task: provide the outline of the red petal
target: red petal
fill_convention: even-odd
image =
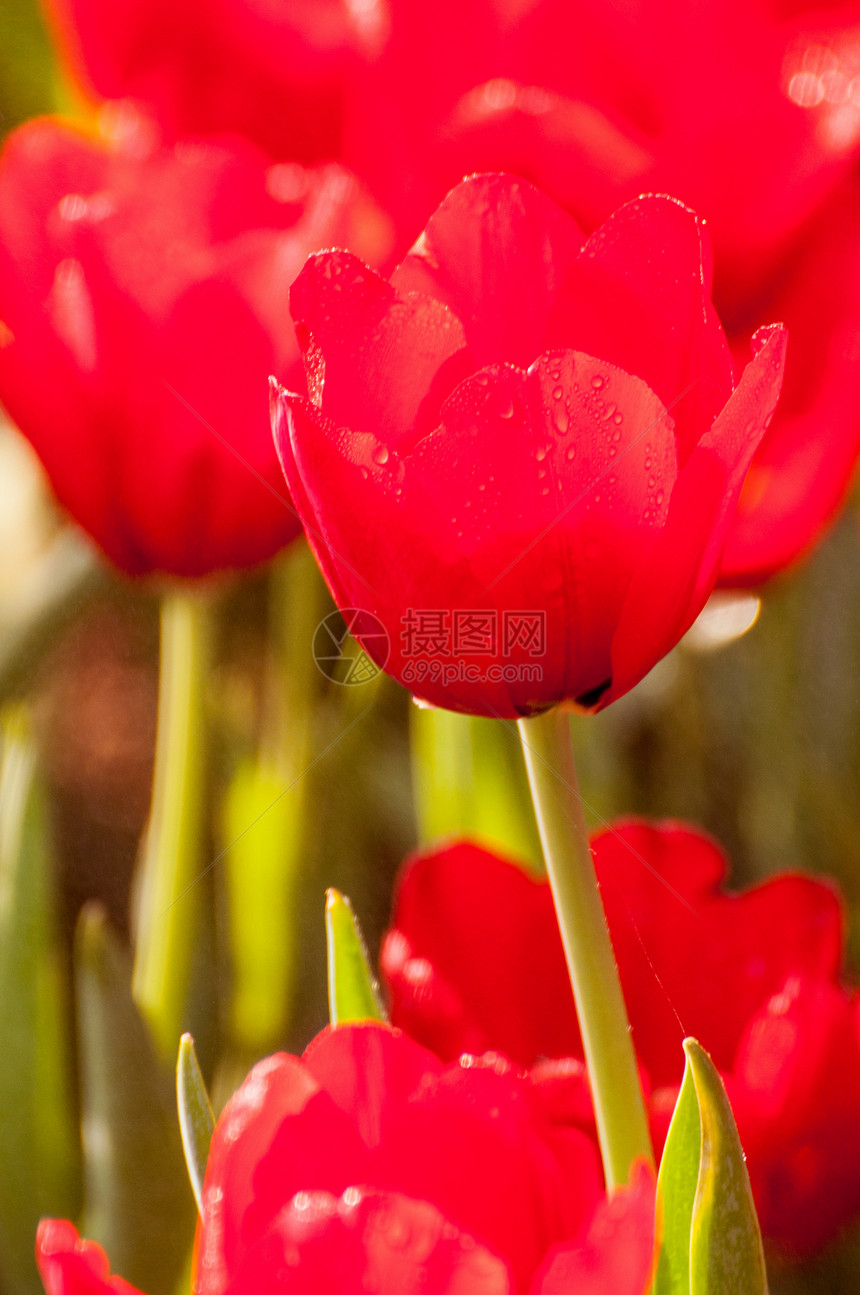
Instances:
[[[390,931],[382,948],[380,968],[392,990],[392,1020],[448,1061],[465,1051],[479,1053],[493,1047],[526,1067],[541,1055],[556,1057],[581,1054],[572,997],[548,885],[527,876],[520,868],[471,843],[458,843],[450,847],[414,855],[401,873]],[[480,910],[483,919],[476,927],[474,914]],[[506,951],[503,959],[495,955],[500,948]]]
[[[93,1242],[81,1240],[73,1225],[65,1220],[43,1219],[38,1226],[36,1240],[36,1261],[47,1295],[141,1295],[135,1288],[118,1276],[110,1276],[108,1260],[102,1248]]]
[[[744,371],[741,381],[711,429],[704,435],[680,474],[671,498],[667,523],[656,545],[633,579],[613,643],[613,686],[600,703],[607,704],[639,680],[677,642],[701,610],[714,585],[724,542],[750,461],[772,417],[781,386],[786,339],[781,325],[762,332],[760,348]]]
[[[472,365],[462,353],[465,343],[460,321],[441,303],[419,293],[400,299],[391,284],[375,274],[350,252],[321,252],[308,261],[290,291],[290,306],[305,359],[310,398],[332,421],[371,433],[391,448],[405,449],[414,435],[435,426],[441,401]]]
[[[447,304],[464,326],[467,341],[478,367],[505,362],[525,368],[546,348],[543,342],[547,316],[568,268],[585,240],[572,219],[549,199],[528,184],[509,175],[483,175],[465,180],[450,192],[430,220],[413,249],[391,278],[400,295],[417,290]],[[569,339],[559,345],[572,346]]]
[[[624,205],[591,236],[567,276],[549,320],[545,343],[548,349],[566,345],[603,358],[644,380],[673,414],[679,441],[679,455],[682,465],[706,428],[710,427],[732,393],[733,366],[723,330],[710,301],[711,269],[710,246],[702,222],[684,205],[666,197],[646,196]]]
[[[768,314],[785,320],[792,341],[784,388],[774,420],[754,458],[729,533],[720,569],[720,585],[735,587],[757,583],[782,570],[808,549],[820,536],[837,511],[849,488],[860,448],[860,420],[855,394],[860,384],[860,192],[856,183],[831,204],[811,231],[801,261],[794,266],[784,290],[769,303]]]
[[[644,1162],[637,1162],[633,1168],[630,1185],[615,1192],[611,1198],[601,1202],[596,1209],[584,1244],[557,1247],[534,1282],[531,1295],[628,1295],[645,1295],[653,1275],[655,1252],[655,1182],[653,1172]]]
[[[339,1193],[351,1183],[363,1181],[366,1175],[366,1155],[349,1118],[343,1115],[299,1060],[282,1053],[259,1062],[226,1107],[213,1134],[204,1187],[202,1215],[206,1222],[201,1232],[195,1288],[197,1295],[214,1295],[227,1290],[231,1275],[279,1211],[298,1190],[327,1190]]]
[[[425,1201],[411,1199],[398,1193],[385,1193],[352,1187],[339,1200],[327,1193],[300,1193],[278,1217],[267,1235],[252,1251],[231,1285],[231,1295],[250,1295],[283,1290],[291,1295],[352,1295],[359,1290],[370,1295],[512,1295],[513,1287],[507,1265]]]
[[[860,1099],[860,1037],[856,1001],[843,989],[800,976],[791,976],[756,1017],[751,1018],[733,1076],[740,1134],[749,1160],[752,1185],[763,1230],[783,1253],[795,1259],[813,1255],[855,1218],[860,1207]]]

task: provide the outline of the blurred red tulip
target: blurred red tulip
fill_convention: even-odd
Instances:
[[[169,150],[153,148],[141,123],[122,117],[119,138],[91,137],[47,119],[30,123],[9,138],[0,163],[0,400],[39,454],[60,500],[120,567],[133,574],[157,571],[193,576],[268,559],[301,530],[285,490],[268,429],[266,379],[273,372],[290,382],[299,358],[287,309],[287,289],[310,250],[334,241],[363,242],[372,258],[385,250],[385,227],[351,177],[335,165],[306,170],[296,164],[273,165],[245,142],[186,141]]]
[[[141,1295],[138,1291],[120,1277],[109,1275],[108,1259],[101,1247],[92,1242],[81,1240],[72,1224],[64,1220],[44,1219],[39,1225],[36,1242],[36,1260],[47,1295]]]
[[[451,192],[389,284],[345,252],[322,253],[309,261],[291,290],[291,307],[305,359],[310,399],[275,389],[272,419],[286,478],[320,565],[340,606],[372,613],[389,635],[389,657],[367,632],[362,640],[370,655],[424,700],[453,709],[507,717],[539,711],[568,697],[587,708],[609,703],[638,682],[691,625],[713,587],[724,539],[750,459],[772,415],[781,382],[785,339],[780,327],[760,331],[751,361],[737,386],[724,335],[709,298],[710,260],[706,235],[694,214],[671,198],[647,197],[626,205],[587,241],[569,216],[531,186],[507,176],[474,177]],[[527,617],[538,627],[530,637],[522,629]]]
[[[196,1295],[259,1288],[260,1265],[282,1267],[294,1244],[327,1263],[304,1219],[307,1210],[341,1253],[335,1264],[346,1263],[354,1230],[380,1239],[368,1248],[370,1260],[395,1232],[406,1246],[402,1259],[407,1269],[420,1265],[430,1249],[446,1283],[467,1278],[456,1266],[475,1262],[494,1273],[492,1289],[526,1291],[550,1245],[578,1237],[601,1195],[601,1175],[594,1140],[575,1129],[556,1127],[545,1108],[540,1089],[501,1057],[469,1058],[448,1066],[404,1036],[383,1026],[342,1027],[319,1035],[301,1060],[281,1054],[259,1064],[222,1114],[214,1137],[204,1187]],[[460,1233],[481,1247],[477,1254],[460,1241]],[[455,1225],[446,1239],[444,1222]]]
[[[338,1196],[321,1189],[301,1191],[281,1206],[228,1279],[231,1295],[284,1291],[286,1295],[353,1295],[359,1289],[369,1295],[517,1295],[508,1264],[428,1202],[388,1190],[351,1186]],[[577,1242],[556,1244],[548,1252],[528,1289],[531,1295],[560,1295],[575,1288],[577,1295],[644,1295],[653,1265],[655,1196],[653,1175],[643,1163],[635,1165],[630,1185],[606,1199],[599,1196]],[[37,1240],[37,1259],[47,1295],[133,1295],[133,1287],[107,1275],[107,1262],[101,1248],[79,1240],[72,1224],[48,1219],[41,1224]],[[461,1157],[458,1167],[468,1170]]]
[[[389,36],[355,100],[348,156],[409,234],[423,213],[465,173],[488,170],[513,171],[540,186],[591,231],[622,203],[645,191],[673,193],[708,222],[715,245],[714,297],[734,346],[745,354],[749,334],[760,319],[781,319],[794,337],[788,374],[791,390],[761,448],[737,524],[732,526],[721,585],[760,583],[797,559],[817,540],[845,497],[860,448],[860,320],[854,288],[860,249],[853,170],[860,150],[860,3],[776,5],[765,0],[723,0],[682,8],[663,0],[623,6],[605,0],[575,9],[563,0],[465,0],[455,5],[392,2]]]
[[[592,838],[593,851],[637,1049],[651,1095],[652,1122],[658,1145],[665,1136],[683,1070],[682,1037],[693,1034],[711,1054],[724,1076],[736,1115],[764,1236],[791,1256],[812,1254],[860,1212],[860,1019],[856,997],[840,983],[843,947],[841,906],[834,889],[808,877],[787,874],[735,896],[724,892],[726,861],[712,840],[687,827],[628,821]],[[391,928],[383,944],[380,966],[392,992],[392,1020],[443,1058],[497,1047],[558,1091],[559,1116],[590,1128],[575,1012],[549,887],[486,850],[464,843],[416,855],[402,874]]]
[[[203,1193],[194,1286],[196,1295],[244,1295],[262,1291],[320,1295],[488,1295],[555,1295],[576,1277],[579,1295],[645,1295],[654,1253],[654,1179],[646,1165],[635,1165],[629,1187],[605,1199],[596,1145],[590,1136],[557,1122],[540,1080],[531,1080],[496,1053],[447,1066],[398,1031],[368,1023],[324,1031],[300,1059],[282,1053],[258,1064],[226,1107],[213,1136]],[[108,1275],[106,1257],[97,1246],[80,1242],[70,1223],[43,1221],[37,1240],[37,1260],[48,1295],[132,1295],[132,1288]]]
[[[346,0],[292,0],[287,4],[264,0],[134,0],[49,0],[48,7],[63,53],[80,81],[105,100],[130,99],[153,116],[167,139],[225,131],[241,133],[277,157],[307,162],[338,158],[341,151],[344,85],[362,40],[375,35],[375,5],[353,6]]]

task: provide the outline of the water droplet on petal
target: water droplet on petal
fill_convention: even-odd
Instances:
[[[566,435],[569,429],[570,421],[569,414],[565,408],[561,408],[553,411],[553,424],[557,432],[561,435]]]
[[[373,452],[373,459],[375,463],[381,466],[385,465],[388,461],[390,457],[388,447],[381,445]]]
[[[555,400],[561,400],[563,393],[563,389],[561,385],[557,385],[553,390],[552,395]]]
[[[496,400],[495,411],[498,417],[503,420],[510,420],[514,415],[514,404],[511,395],[505,391],[499,391],[496,396]]]
[[[592,387],[596,390],[601,390],[605,383],[605,378],[600,375],[595,375],[592,379]]]
[[[576,444],[570,444],[567,448],[565,456],[568,461],[572,461],[575,457],[576,453]]]

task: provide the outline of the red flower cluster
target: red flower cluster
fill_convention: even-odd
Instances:
[[[271,556],[300,531],[270,442],[265,383],[270,372],[293,381],[298,355],[287,308],[288,289],[310,250],[336,240],[365,245],[371,258],[385,251],[385,227],[351,177],[338,166],[275,165],[246,142],[185,141],[168,150],[155,146],[144,123],[126,115],[114,120],[114,136],[91,137],[46,120],[28,124],[10,138],[0,160],[0,399],[39,453],[61,501],[121,568],[136,574],[155,570],[187,575],[252,564]]]
[[[386,668],[421,697],[448,708],[509,717],[538,711],[568,697],[587,707],[608,704],[638,682],[690,626],[714,586],[725,537],[749,462],[771,418],[781,384],[784,344],[782,329],[762,330],[738,386],[723,333],[710,301],[710,256],[706,234],[694,214],[670,198],[646,197],[625,206],[588,240],[564,211],[530,186],[506,175],[467,180],[450,193],[389,283],[347,253],[323,252],[309,261],[291,290],[291,306],[304,354],[310,399],[275,389],[272,420],[287,481],[323,572],[340,607],[361,607],[382,621],[391,642]],[[416,646],[408,631],[416,618],[433,609],[450,619],[436,630],[435,646]],[[479,642],[455,643],[451,621],[484,612],[493,622]],[[510,630],[511,617],[531,610],[544,628],[539,642]],[[364,642],[380,664],[379,639]]]
[[[594,837],[593,851],[638,1053],[649,1091],[655,1141],[663,1143],[683,1070],[682,1037],[691,1033],[710,1052],[723,1075],[741,1133],[763,1235],[788,1254],[807,1255],[819,1248],[860,1212],[860,1015],[857,998],[840,981],[843,950],[841,904],[830,886],[800,875],[781,876],[736,896],[723,892],[726,862],[714,842],[689,828],[629,821]],[[468,843],[417,855],[402,874],[393,921],[381,954],[381,968],[392,992],[392,1020],[444,1059],[495,1047],[550,1082],[553,1073],[565,1078],[568,1118],[587,1127],[591,1119],[582,1065],[557,1060],[582,1056],[571,992],[549,888],[499,857]],[[572,1075],[579,1075],[583,1088],[573,1101]]]
[[[860,149],[860,5],[712,3],[684,9],[656,0],[623,7],[605,0],[574,9],[562,0],[535,0],[516,6],[504,0],[391,5],[391,30],[382,55],[371,65],[355,109],[362,126],[353,132],[350,158],[408,233],[462,174],[487,169],[514,171],[538,184],[591,230],[621,203],[647,191],[672,193],[695,209],[711,226],[716,250],[715,297],[735,345],[745,354],[750,333],[763,318],[782,319],[804,344],[793,351],[785,402],[757,457],[728,549],[721,582],[740,585],[768,577],[794,559],[815,540],[844,497],[860,447],[860,419],[854,394],[860,381],[860,205],[852,174]]]
[[[311,1295],[460,1295],[559,1295],[573,1288],[581,1295],[644,1295],[652,1267],[654,1243],[654,1180],[644,1165],[634,1169],[632,1185],[608,1201],[603,1197],[599,1161],[593,1139],[556,1118],[557,1094],[494,1054],[446,1065],[402,1034],[385,1026],[340,1027],[319,1036],[301,1059],[281,1054],[259,1064],[230,1101],[215,1130],[204,1186],[195,1283],[195,1295],[252,1295],[261,1291]],[[96,1247],[79,1243],[69,1224],[45,1223],[39,1232],[37,1255],[48,1295],[128,1295],[129,1287],[107,1276],[106,1258]]]

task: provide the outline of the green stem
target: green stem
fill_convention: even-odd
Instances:
[[[185,1019],[200,901],[196,883],[204,867],[202,851],[205,791],[204,691],[207,665],[208,607],[201,596],[172,592],[164,597],[161,616],[161,660],[152,811],[141,858],[133,992],[164,1057],[173,1063],[180,1037],[189,1022]]]
[[[653,1154],[627,1014],[592,859],[576,777],[567,716],[557,709],[518,723],[538,825],[577,1010],[593,1098],[599,1140],[608,1189],[628,1182],[631,1161],[642,1155],[653,1164]]]

